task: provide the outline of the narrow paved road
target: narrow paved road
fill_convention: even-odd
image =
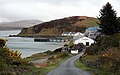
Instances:
[[[74,62],[76,60],[81,56],[82,56],[84,52],[81,52],[81,53],[67,60],[61,64],[59,65],[61,66],[59,66],[55,69],[48,73],[47,75],[91,75],[91,74],[87,72],[82,70],[75,67]]]

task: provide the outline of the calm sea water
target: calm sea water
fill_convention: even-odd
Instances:
[[[18,50],[19,51],[22,53],[22,57],[27,57],[32,55],[33,54],[47,51],[48,50],[52,50],[53,52],[53,50],[62,46],[62,43],[58,42],[34,42],[34,38],[30,38],[20,37],[9,37],[7,36],[17,34],[21,31],[19,30],[12,30],[8,31],[0,31],[0,38],[3,38],[8,39],[7,46],[12,49],[14,50]]]

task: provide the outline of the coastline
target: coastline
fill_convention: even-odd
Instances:
[[[9,35],[9,37],[24,37],[37,38],[63,38],[67,37],[68,39],[68,36],[48,36],[36,35],[26,35],[28,36],[24,35]]]
[[[12,36],[14,38],[10,38],[10,39],[9,43],[8,41],[9,47],[11,47],[11,49],[15,50],[19,50],[22,54],[22,58],[26,58],[29,57],[34,54],[46,52],[48,50],[54,51],[54,50],[59,48],[62,47],[62,42],[35,42],[34,39],[36,38],[40,39],[38,38],[42,38],[45,37],[43,38],[47,37],[48,38],[47,36],[39,37],[24,37],[20,36],[22,37],[16,35]],[[21,38],[16,38],[19,37]],[[9,37],[11,37],[10,35]],[[14,47],[15,46],[17,47]]]

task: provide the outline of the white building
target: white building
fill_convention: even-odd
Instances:
[[[71,53],[74,54],[78,54],[79,53],[78,50],[71,50]]]
[[[84,37],[84,34],[83,34],[79,32],[78,31],[75,35],[74,33],[73,40],[76,40],[82,37]]]
[[[99,30],[100,30],[99,26],[93,26],[95,27],[90,27],[86,29],[85,33],[84,33],[86,37],[88,37],[94,39],[100,34]]]
[[[84,34],[79,32],[78,32],[73,35],[75,36],[80,36],[78,35],[84,36]]]
[[[70,31],[69,36],[73,36],[77,33],[74,32],[71,32]]]
[[[68,36],[70,32],[64,32],[63,31],[62,36]]]
[[[62,36],[74,36],[75,34],[75,32],[64,32],[63,31]]]
[[[77,44],[82,43],[86,46],[90,46],[92,44],[96,42],[92,39],[84,36],[78,39],[74,40],[73,39],[74,44]]]

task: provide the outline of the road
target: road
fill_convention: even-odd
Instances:
[[[79,57],[83,55],[84,52],[81,52],[81,53],[67,60],[61,64],[55,69],[49,72],[47,75],[91,75],[91,74],[87,72],[77,68],[76,67],[74,64],[74,61],[78,59]]]

